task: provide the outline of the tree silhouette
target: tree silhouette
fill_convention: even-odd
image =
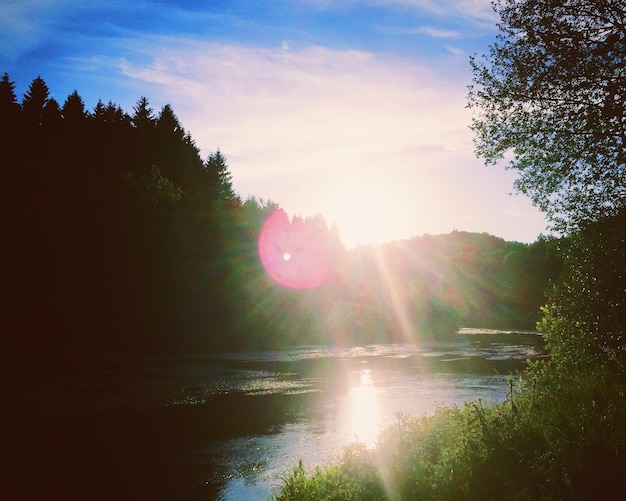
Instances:
[[[49,98],[46,102],[41,113],[41,125],[49,129],[52,134],[58,134],[58,130],[62,120],[62,113],[58,102],[53,98]]]
[[[154,110],[149,105],[148,99],[142,96],[133,108],[132,123],[133,127],[141,133],[145,133],[152,130],[156,123],[156,119],[154,115]]]
[[[172,108],[170,104],[166,104],[161,110],[156,121],[156,129],[158,141],[167,141],[171,143],[178,143],[182,142],[185,136],[185,132]]]
[[[42,125],[44,110],[49,98],[49,88],[43,79],[39,75],[31,83],[26,93],[24,94],[21,106],[22,106],[23,114],[25,120],[28,125],[37,127]]]
[[[3,126],[8,122],[12,121],[15,116],[15,114],[19,112],[20,107],[17,101],[14,82],[10,81],[8,73],[5,72],[0,81],[0,119]]]
[[[64,103],[61,111],[65,124],[75,127],[79,126],[84,123],[85,119],[88,117],[85,109],[85,105],[82,99],[75,89],[67,98]]]
[[[4,144],[8,147],[20,136],[20,116],[21,108],[17,101],[15,90],[15,84],[9,79],[9,75],[5,71],[0,82],[0,147],[5,151]]]

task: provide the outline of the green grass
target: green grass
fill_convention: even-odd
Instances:
[[[624,400],[624,384],[621,379],[601,370],[558,373],[547,363],[538,363],[510,383],[510,391],[505,403],[487,407],[479,400],[468,403],[463,407],[439,408],[433,415],[417,417],[400,414],[396,423],[383,430],[374,451],[355,444],[348,448],[338,463],[308,474],[301,462],[284,481],[275,496],[276,501],[293,500],[481,500],[496,499],[519,500],[550,499],[612,499],[615,492],[621,492],[626,468],[626,404]]]

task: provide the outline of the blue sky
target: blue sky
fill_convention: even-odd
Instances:
[[[523,196],[511,195],[515,174],[500,167],[486,167],[474,156],[466,96],[471,77],[468,60],[471,54],[484,52],[496,36],[496,21],[487,0],[193,0],[173,1],[5,0],[0,5],[0,72],[8,72],[20,100],[33,78],[41,74],[60,104],[76,88],[90,110],[99,100],[117,102],[129,113],[140,96],[145,96],[156,111],[169,102],[205,156],[219,148],[227,158],[236,190],[245,198],[250,195],[275,201],[291,214],[306,216],[321,212],[330,223],[336,222],[347,246],[460,230],[492,233],[508,240],[533,241],[547,227],[542,214]]]

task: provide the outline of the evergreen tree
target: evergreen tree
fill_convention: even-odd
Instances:
[[[120,106],[110,101],[105,106],[101,100],[99,100],[93,111],[91,117],[96,123],[114,125],[125,125],[130,126],[132,122],[131,119]]]
[[[0,81],[0,123],[4,124],[14,119],[20,108],[16,98],[14,82],[10,81],[8,73],[5,72]]]
[[[170,104],[166,104],[161,110],[156,121],[156,128],[157,136],[160,141],[165,141],[170,143],[174,142],[179,144],[183,142],[185,136],[185,132],[172,108]]]
[[[99,99],[91,115],[92,118],[98,121],[104,121],[105,111],[106,109],[101,99]]]
[[[232,187],[232,175],[229,171],[226,163],[226,159],[219,149],[217,151],[209,155],[205,163],[208,184],[211,197],[214,202],[219,201],[229,203],[235,202],[238,198]]]
[[[49,129],[53,135],[58,134],[58,130],[60,126],[62,119],[62,113],[58,102],[53,98],[49,98],[45,104],[41,116],[41,125]]]
[[[27,91],[23,96],[22,105],[23,115],[27,125],[38,127],[42,125],[44,110],[49,98],[49,88],[43,79],[39,75],[31,83]]]
[[[85,110],[85,105],[81,97],[76,90],[68,96],[63,105],[61,112],[66,125],[77,126],[81,125],[87,117],[87,114]]]
[[[153,130],[155,126],[156,122],[153,109],[149,105],[148,99],[142,96],[133,108],[132,123],[133,127],[141,133]]]
[[[6,155],[5,145],[9,148],[14,142],[14,138],[19,135],[20,121],[20,106],[17,102],[15,91],[15,84],[9,80],[9,75],[5,71],[0,82],[0,146]]]

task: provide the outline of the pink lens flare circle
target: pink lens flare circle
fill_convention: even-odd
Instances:
[[[269,275],[280,285],[294,289],[309,289],[321,286],[331,278],[334,270],[332,256],[327,241],[322,233],[313,225],[301,222],[292,224],[285,212],[279,209],[274,211],[266,220],[261,231],[258,244],[258,249],[261,262]]]

